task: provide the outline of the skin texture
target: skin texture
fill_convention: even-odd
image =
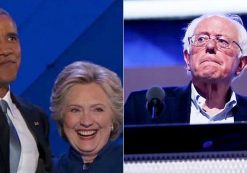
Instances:
[[[102,88],[98,84],[94,83],[88,84],[77,84],[70,88],[68,92],[65,97],[65,106],[63,122],[63,126],[65,134],[68,139],[70,143],[77,151],[81,153],[84,162],[92,162],[100,151],[108,141],[110,136],[112,126],[113,114],[108,96],[107,96]]]
[[[8,87],[10,83],[16,79],[16,77],[19,67],[21,60],[21,50],[16,27],[12,20],[9,16],[4,15],[0,15],[0,97],[3,97],[6,93],[8,91]]]
[[[211,109],[215,108],[220,109],[224,108],[224,106],[228,98],[228,91],[229,91],[231,82],[234,76],[239,75],[246,65],[246,57],[239,59],[238,57],[240,50],[235,44],[231,44],[230,48],[219,48],[217,45],[215,40],[211,39],[205,46],[201,47],[191,46],[190,55],[186,50],[184,53],[184,59],[187,65],[187,69],[191,71],[192,77],[192,81],[195,86],[197,90],[206,100],[206,108]],[[238,42],[238,31],[236,26],[232,22],[225,18],[216,16],[214,16],[202,20],[195,29],[194,34],[206,34],[213,38],[216,35],[222,35],[227,37],[234,41]]]

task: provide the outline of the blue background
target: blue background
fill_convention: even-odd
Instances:
[[[58,135],[56,123],[51,119],[49,110],[51,90],[54,82],[58,74],[64,67],[72,62],[79,60],[85,60],[100,64],[118,73],[122,80],[123,73],[123,2],[120,0],[106,0],[102,1],[92,0],[88,1],[80,0],[24,0],[20,1],[16,0],[0,0],[0,7],[8,11],[17,23],[22,50],[22,61],[17,80],[11,86],[11,90],[16,94],[41,107],[48,115],[51,123],[50,136],[50,141],[54,155],[58,155],[66,150],[68,144]]]
[[[143,20],[125,20],[124,23],[124,68],[133,68],[162,67],[178,65],[184,65],[182,41],[187,26],[194,18],[199,16],[193,16],[195,17],[177,18],[149,19]],[[247,15],[242,14],[241,17],[245,26],[247,26]]]

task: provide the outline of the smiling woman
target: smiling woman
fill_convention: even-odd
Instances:
[[[85,163],[92,162],[96,158],[97,154],[102,147],[107,143],[112,129],[113,129],[113,121],[114,117],[109,100],[103,89],[99,85],[95,83],[91,83],[87,84],[77,84],[70,88],[68,92],[65,97],[65,109],[64,113],[63,126],[64,132],[73,147],[81,153]]]
[[[123,146],[112,141],[118,137],[122,130],[123,113],[122,112],[123,96],[121,82],[117,75],[113,72],[101,66],[87,62],[78,61],[67,66],[59,75],[54,85],[51,100],[51,109],[53,118],[58,122],[60,132],[63,137],[69,142],[71,146],[68,152],[60,157],[54,168],[54,173],[80,172],[83,170],[88,170],[94,172],[123,172]]]

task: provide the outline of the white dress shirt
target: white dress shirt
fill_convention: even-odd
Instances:
[[[236,94],[233,92],[232,92],[230,100],[226,103],[223,109],[219,110],[219,112],[215,115],[210,115],[203,109],[203,105],[205,105],[205,103],[206,99],[201,96],[196,90],[193,84],[191,86],[191,109],[190,120],[190,124],[200,124],[219,123],[234,123],[234,117],[232,114],[232,108],[237,105]]]
[[[26,123],[17,107],[16,106],[12,101],[12,100],[10,96],[10,91],[8,91],[8,92],[2,99],[6,101],[8,103],[10,110],[8,109],[7,111],[8,115],[16,129],[18,135],[20,140],[21,146],[21,153],[20,160],[17,173],[35,173],[37,166],[38,162],[39,154],[36,142],[34,138],[26,124]]]

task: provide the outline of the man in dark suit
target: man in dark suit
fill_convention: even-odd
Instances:
[[[10,152],[11,153],[10,138],[11,130],[14,128],[17,134],[20,147],[20,154],[16,169],[18,173],[47,173],[51,171],[51,158],[48,140],[49,127],[48,118],[38,107],[32,105],[13,95],[10,89],[10,83],[15,80],[21,60],[21,51],[16,24],[6,10],[0,9],[0,101],[6,103],[6,113],[1,105],[0,113],[0,173],[12,173],[12,163],[15,161],[11,160]]]
[[[146,108],[146,91],[138,91],[131,93],[126,102],[125,107],[125,124],[141,124],[164,123],[185,123],[196,124],[219,123],[229,123],[247,121],[247,97],[241,96],[234,92],[231,87],[231,82],[235,77],[239,76],[246,66],[247,62],[247,34],[240,17],[236,15],[218,14],[207,14],[194,19],[187,28],[183,41],[184,45],[184,58],[188,71],[191,75],[192,79],[189,85],[185,87],[177,87],[163,88],[165,92],[164,107],[160,115],[155,118],[151,117]]]
[[[187,86],[179,87],[171,87],[163,88],[166,94],[164,101],[165,106],[160,115],[153,119],[149,113],[146,108],[146,90],[132,92],[128,98],[125,105],[125,124],[146,124],[169,123],[190,123],[191,103],[191,97],[190,99],[191,91],[191,83]],[[234,121],[238,122],[247,121],[246,113],[247,103],[247,97],[239,96],[241,95],[236,94],[237,104],[233,109],[234,117]]]

